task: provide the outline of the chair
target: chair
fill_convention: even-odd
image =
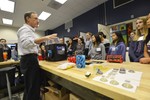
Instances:
[[[14,67],[6,67],[4,68],[0,68],[0,81],[1,79],[0,84],[0,89],[5,89],[7,87],[8,96],[9,100],[13,100],[12,95],[11,87],[15,85],[15,74],[16,68]]]

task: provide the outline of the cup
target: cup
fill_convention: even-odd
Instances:
[[[76,62],[77,68],[85,68],[85,55],[76,55]]]
[[[7,59],[8,52],[7,54],[7,52],[3,52],[3,58],[5,62]]]

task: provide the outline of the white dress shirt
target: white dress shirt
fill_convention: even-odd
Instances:
[[[34,44],[34,40],[36,39],[35,33],[35,29],[30,26],[26,24],[25,24],[18,30],[17,34],[18,38],[18,54],[22,56],[23,55],[24,55],[32,53],[38,54],[38,46],[35,42]]]

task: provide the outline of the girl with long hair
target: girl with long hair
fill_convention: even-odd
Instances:
[[[113,40],[108,52],[108,55],[122,55],[124,61],[125,61],[126,53],[126,47],[124,41],[124,40],[121,33],[119,32],[115,32],[113,33],[112,34],[112,40]]]
[[[75,51],[75,44],[73,40],[73,38],[70,38],[68,42],[67,55],[68,56],[73,56]]]
[[[130,61],[133,62],[139,62],[140,58],[142,58],[144,55],[144,41],[147,35],[147,29],[146,22],[146,18],[142,17],[141,17],[137,19],[136,22],[136,33],[133,41],[130,43],[129,52]]]
[[[78,37],[78,42],[76,48],[75,55],[83,55],[84,54],[85,46],[84,39],[80,37],[79,39]]]
[[[144,53],[144,58],[142,58],[140,59],[140,63],[146,64],[150,63],[150,13],[149,13],[147,18],[147,22],[148,34],[145,40]]]
[[[92,37],[92,43],[93,43],[92,47],[89,52],[88,55],[88,57],[89,55],[91,59],[101,60],[105,60],[106,55],[105,48],[105,47],[101,41],[98,34],[94,35]]]

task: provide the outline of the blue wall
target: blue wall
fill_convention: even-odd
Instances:
[[[103,18],[104,13],[104,9],[103,4],[100,6],[98,6],[91,10],[73,19],[73,27],[69,29],[72,30],[68,33],[66,29],[65,31],[65,26],[64,24],[53,30],[54,31],[59,34],[59,37],[67,36],[71,36],[71,37],[75,36],[79,34],[79,32],[88,32],[88,31],[93,33],[97,33],[98,31],[97,24],[99,23],[103,24],[104,22],[104,16]]]
[[[70,32],[68,33],[66,29],[65,31],[65,27],[64,24],[60,26],[55,29],[48,32],[50,35],[52,31],[53,32],[59,33],[58,34],[59,37],[67,36],[71,36],[71,37],[75,36],[79,34],[79,32],[89,32],[87,31],[94,33],[94,34],[98,32],[97,24],[99,23],[101,24],[105,24],[105,17],[104,8],[104,4],[102,4],[89,11],[73,19],[73,27],[72,27]],[[131,19],[131,15],[134,15],[135,18],[140,16],[147,15],[150,11],[150,0],[135,0],[123,6],[119,7],[115,9],[113,9],[113,0],[109,0],[105,3],[106,5],[106,15],[107,25],[113,24],[124,21],[129,20]]]
[[[110,0],[106,2],[107,20],[108,24],[108,25],[113,24],[124,21],[129,20],[131,19],[131,15],[134,15],[134,18],[138,18],[137,17],[148,15],[146,14],[150,13],[150,0],[135,0],[127,4],[122,6],[115,9],[113,9],[113,0]]]

